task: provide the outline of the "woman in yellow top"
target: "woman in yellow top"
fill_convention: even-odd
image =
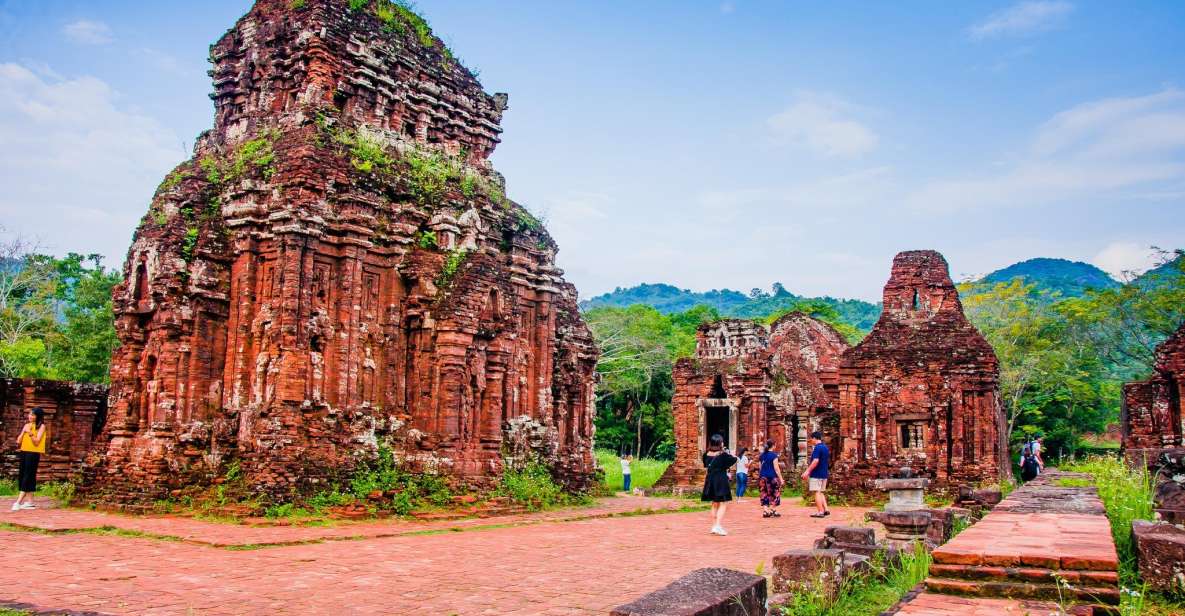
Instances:
[[[36,477],[41,454],[45,453],[48,436],[48,430],[44,423],[44,410],[39,407],[35,407],[28,412],[28,421],[23,428],[19,438],[19,479],[18,484],[19,496],[12,506],[12,511],[24,509],[34,509],[33,496],[36,490]]]

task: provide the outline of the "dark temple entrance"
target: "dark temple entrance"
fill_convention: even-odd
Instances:
[[[715,434],[719,434],[723,437],[725,446],[731,449],[733,446],[730,436],[730,427],[729,423],[730,411],[729,407],[705,407],[705,424],[706,436],[710,443],[711,436]]]

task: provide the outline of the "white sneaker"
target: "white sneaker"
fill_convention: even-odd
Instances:
[[[717,527],[714,531],[717,535],[721,536],[725,536],[728,534],[726,530],[721,527]]]
[[[19,509],[26,510],[36,509],[36,505],[34,503],[28,502],[30,503],[24,503]]]
[[[17,502],[14,502],[11,507],[11,511],[17,511],[21,509],[21,505]]]

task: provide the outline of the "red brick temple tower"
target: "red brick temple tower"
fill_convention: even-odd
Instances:
[[[906,466],[931,479],[935,487],[948,489],[962,483],[991,483],[1010,473],[1002,412],[998,398],[998,362],[993,349],[966,318],[943,256],[935,251],[909,251],[896,255],[883,295],[883,313],[868,337],[844,355],[839,374],[840,445],[831,483],[841,490],[871,489],[871,482]]]
[[[197,139],[194,155],[164,179],[135,235],[114,300],[121,346],[113,357],[111,407],[100,454],[88,465],[86,494],[119,502],[147,501],[178,486],[211,481],[234,459],[260,494],[283,495],[345,470],[386,445],[408,469],[442,473],[467,484],[490,485],[500,478],[505,454],[537,453],[570,488],[586,488],[597,474],[592,450],[596,348],[576,306],[576,292],[555,265],[556,244],[532,214],[505,197],[503,180],[487,160],[500,139],[506,94],[488,94],[414,13],[384,0],[373,0],[356,9],[346,0],[261,0],[211,48],[215,126]]]

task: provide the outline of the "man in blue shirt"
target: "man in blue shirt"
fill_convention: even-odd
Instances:
[[[822,518],[830,515],[826,500],[825,491],[829,476],[829,463],[830,453],[829,449],[822,441],[822,432],[818,431],[812,433],[810,442],[813,446],[809,465],[802,474],[802,479],[809,481],[808,489],[815,493],[815,502],[817,510],[811,517]]]

